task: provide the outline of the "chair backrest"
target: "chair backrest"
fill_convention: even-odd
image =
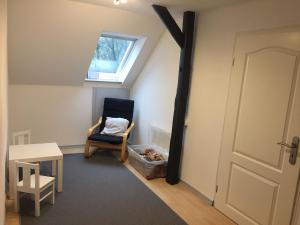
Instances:
[[[123,118],[128,120],[129,122],[128,128],[131,125],[133,117],[134,107],[134,101],[132,100],[123,99],[109,98],[105,98],[104,100],[104,104],[102,118],[102,122],[100,126],[100,131],[102,131],[105,126],[105,122],[107,117],[119,118]]]
[[[39,164],[28,163],[16,161],[16,185],[19,181],[20,174],[20,168],[21,168],[23,180],[23,185],[18,187],[18,189],[23,191],[26,192],[35,190],[39,189],[39,180],[40,173]],[[32,187],[31,183],[31,179],[32,171],[34,171],[35,179],[35,183],[33,187]]]
[[[12,137],[13,135],[13,145],[17,145],[30,144],[31,136],[31,130],[24,130],[26,131],[13,132]]]

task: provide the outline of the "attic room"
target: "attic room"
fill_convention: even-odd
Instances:
[[[0,0],[0,225],[184,225],[300,225],[299,156],[300,118],[300,0],[97,0]]]

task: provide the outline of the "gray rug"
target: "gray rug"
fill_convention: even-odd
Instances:
[[[187,224],[124,166],[115,158],[111,152],[99,152],[89,159],[85,159],[82,154],[72,155],[66,155],[64,159],[64,169],[63,192],[56,195],[56,201],[54,207],[46,202],[41,205],[41,216],[38,218],[34,217],[34,202],[25,197],[21,199],[21,225],[182,225]],[[49,163],[43,163],[41,171],[45,174],[50,174],[50,167]]]

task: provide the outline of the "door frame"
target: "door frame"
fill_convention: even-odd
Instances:
[[[296,225],[300,224],[300,175],[298,179],[298,184],[297,191],[295,196],[295,200],[294,207],[292,214],[292,225]]]
[[[213,205],[215,205],[214,202],[216,198],[216,195],[218,190],[219,184],[220,166],[222,158],[221,159],[222,148],[222,144],[224,140],[224,134],[226,115],[227,111],[227,107],[229,99],[228,100],[229,95],[232,75],[235,58],[235,53],[236,49],[237,41],[239,37],[244,36],[259,34],[265,34],[277,32],[285,32],[299,30],[300,32],[300,24],[298,25],[284,26],[266,29],[262,28],[263,29],[257,29],[246,31],[235,32],[233,51],[232,52],[232,65],[230,71],[227,90],[226,97],[226,105],[225,112],[223,120],[222,135],[220,147],[219,152],[218,164],[216,180],[216,191],[214,197]],[[300,224],[300,174],[299,174],[296,193],[294,197],[294,204],[292,214],[291,225],[296,225]],[[297,157],[299,161],[300,159],[300,151],[299,150]],[[299,209],[299,212],[297,212],[297,209]]]

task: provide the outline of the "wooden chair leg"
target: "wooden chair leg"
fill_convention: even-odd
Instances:
[[[91,154],[90,153],[89,148],[90,150],[90,142],[91,141],[87,140],[85,146],[85,157],[88,158],[89,158]]]
[[[40,196],[39,195],[41,194],[35,194],[35,216],[38,217],[40,216]]]
[[[127,143],[123,143],[122,146],[121,153],[121,157],[120,158],[121,162],[125,162],[126,161],[126,157]]]

